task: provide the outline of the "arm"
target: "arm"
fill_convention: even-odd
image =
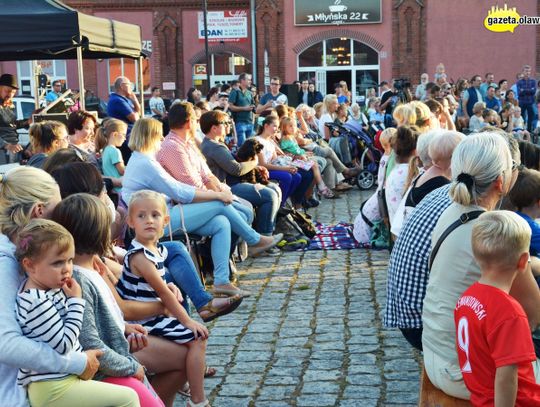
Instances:
[[[271,108],[273,103],[272,100],[270,100],[264,104],[259,103],[257,106],[256,110],[256,114],[259,114],[268,109]]]
[[[219,145],[221,146],[212,148],[211,157],[217,165],[227,173],[227,174],[238,177],[243,175],[247,173],[257,166],[257,161],[253,160],[241,163],[235,160],[234,156],[231,153],[226,147]]]
[[[496,371],[494,387],[494,396],[495,394],[494,403],[495,407],[514,407],[517,395],[518,382],[517,365],[509,365],[505,366],[497,367]]]
[[[467,104],[469,96],[468,92],[464,90],[463,95],[463,96],[461,100],[462,106],[462,111],[465,118],[469,119],[469,116],[467,110]]]
[[[524,273],[519,273],[516,277],[511,288],[510,293],[522,306],[528,318],[531,331],[537,330],[540,324],[540,291],[530,268]]]
[[[288,172],[293,174],[297,172],[297,171],[296,167],[290,166],[281,166],[270,163],[266,163],[263,155],[262,152],[258,154],[258,158],[259,164],[260,165],[266,168],[267,170],[284,171]]]
[[[37,341],[46,343],[50,346],[57,352],[64,355],[72,351],[79,335],[82,323],[85,301],[80,298],[74,297],[68,298],[66,302],[67,311],[65,320],[61,318],[52,301],[48,298],[43,296],[40,298],[28,297],[19,297],[19,310],[27,328],[31,333],[32,339]],[[51,332],[55,333],[51,337]]]
[[[194,334],[196,339],[199,335],[204,338],[208,338],[208,330],[202,325],[192,320],[173,293],[159,274],[154,264],[147,259],[143,253],[135,253],[130,260],[130,266],[135,273],[143,277],[150,286],[154,289],[161,300],[166,307],[177,320],[185,327],[191,330]]]
[[[303,135],[307,135],[309,132],[309,128],[303,116],[302,112],[297,112],[297,118],[300,124],[298,128],[300,134],[301,133]]]

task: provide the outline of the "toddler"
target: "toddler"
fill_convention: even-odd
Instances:
[[[65,228],[58,224],[48,220],[37,219],[32,221],[19,233],[17,247],[15,255],[28,278],[23,281],[17,295],[16,304],[16,316],[24,335],[33,340],[45,343],[61,354],[83,351],[78,339],[82,325],[85,302],[82,298],[82,290],[78,283],[72,278],[73,262],[75,251],[73,238]],[[31,406],[53,406],[57,407],[70,406],[140,406],[137,394],[131,388],[95,381],[84,381],[75,376],[54,372],[43,373],[20,368],[17,384],[28,387],[28,395]]]
[[[525,220],[513,212],[505,211],[484,212],[475,223],[472,229],[472,248],[475,259],[481,270],[481,279],[467,289],[458,301],[454,313],[458,359],[465,384],[471,394],[471,403],[476,406],[514,406],[527,406],[540,405],[540,386],[536,383],[532,362],[537,362],[527,317],[522,307],[509,293],[512,283],[518,274],[526,273],[529,267],[529,247],[531,235],[530,227]]]
[[[167,257],[167,249],[157,241],[162,237],[165,227],[169,222],[166,203],[164,196],[154,191],[142,190],[132,194],[129,204],[127,223],[134,231],[135,237],[125,256],[122,275],[117,285],[117,290],[124,299],[143,301],[161,301],[170,313],[171,317],[163,315],[149,318],[136,322],[143,325],[147,330],[149,335],[159,336],[187,346],[187,376],[191,391],[191,399],[188,403],[188,407],[202,407],[207,405],[204,393],[205,351],[208,331],[206,327],[191,319],[181,304],[183,300],[178,290],[175,294],[168,286],[164,278],[165,270],[163,263]]]

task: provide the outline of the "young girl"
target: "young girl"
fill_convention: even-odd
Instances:
[[[314,178],[320,193],[326,198],[333,198],[334,196],[333,192],[326,186],[322,178],[320,169],[320,165],[318,159],[324,160],[324,164],[326,164],[326,160],[321,157],[314,157],[312,153],[307,153],[304,149],[300,148],[296,140],[296,124],[294,120],[287,117],[283,117],[280,123],[281,139],[280,146],[282,150],[291,154],[304,161],[309,161],[314,164],[311,168],[313,172]]]
[[[97,131],[95,141],[95,149],[97,153],[101,153],[101,157],[102,171],[104,176],[118,179],[122,177],[125,171],[125,167],[119,147],[123,144],[126,138],[127,125],[120,120],[111,118],[104,121]],[[115,187],[114,190],[120,193],[121,187]]]
[[[83,352],[78,339],[82,325],[85,302],[82,298],[82,290],[78,283],[72,279],[73,260],[75,253],[73,238],[65,228],[58,224],[49,220],[35,219],[20,231],[15,255],[28,277],[21,285],[17,297],[16,316],[24,335],[36,341],[45,343],[62,355],[72,352]],[[28,395],[31,406],[58,406],[140,406],[137,394],[131,388],[95,381],[84,381],[73,375],[52,372],[42,373],[20,368],[18,376],[18,385],[28,386]]]
[[[175,294],[167,285],[164,279],[165,270],[163,264],[167,256],[167,249],[157,242],[163,234],[165,226],[169,223],[166,202],[164,196],[154,191],[142,190],[132,194],[129,204],[127,224],[135,231],[135,238],[125,256],[122,275],[117,285],[117,291],[125,299],[149,302],[161,302],[168,309],[172,316],[168,317],[164,315],[144,319],[138,322],[146,328],[149,334],[162,337],[187,346],[186,368],[192,396],[187,406],[202,407],[208,403],[204,395],[205,350],[208,329],[190,318],[181,304],[183,300],[179,291]]]

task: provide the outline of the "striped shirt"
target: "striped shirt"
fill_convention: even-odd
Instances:
[[[35,341],[46,343],[59,353],[64,355],[70,352],[82,352],[82,348],[78,340],[83,318],[85,302],[82,298],[72,297],[67,297],[61,289],[42,290],[33,288],[24,290],[25,280],[19,290],[16,301],[16,317],[24,336]],[[56,372],[40,373],[26,369],[19,369],[17,380],[19,385],[26,386],[31,382],[58,379],[69,375]]]

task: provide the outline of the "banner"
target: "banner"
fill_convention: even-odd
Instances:
[[[357,24],[378,23],[382,22],[381,5],[381,0],[295,0],[294,7],[295,12],[294,21],[295,25],[299,26],[306,25],[328,25]]]
[[[248,10],[230,10],[228,11],[211,11],[207,13],[207,20],[208,38],[209,42],[248,42]],[[204,12],[198,12],[198,34],[199,42],[204,42]]]

